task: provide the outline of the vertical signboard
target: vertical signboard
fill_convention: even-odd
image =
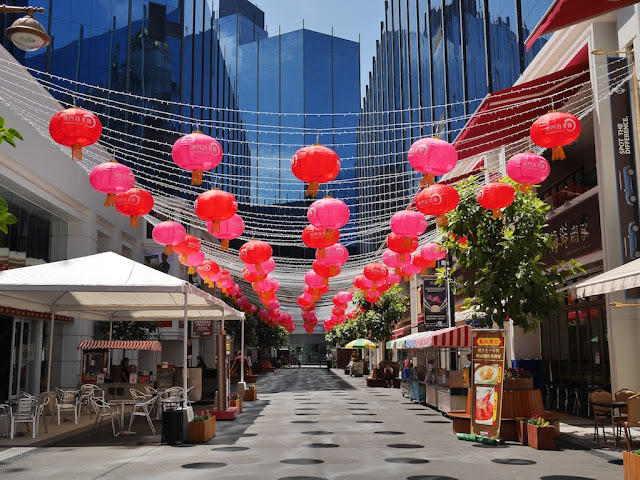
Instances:
[[[609,57],[607,61],[610,88],[613,92],[610,98],[614,146],[614,161],[618,190],[617,194],[620,225],[620,236],[622,244],[622,264],[640,258],[640,247],[638,243],[640,224],[638,213],[638,191],[636,177],[637,171],[635,163],[634,142],[634,130],[631,109],[630,86],[628,79],[628,63],[627,58]],[[640,298],[640,289],[635,289],[626,291],[627,297]]]
[[[495,330],[473,329],[472,334],[472,356],[471,423],[471,433],[496,439],[500,439],[500,429],[502,402],[505,347],[505,330]]]
[[[423,282],[423,300],[424,322],[426,329],[434,329],[443,328],[448,326],[447,305],[447,284],[436,285],[436,277],[425,278]]]
[[[193,320],[191,324],[192,324],[192,335],[202,337],[211,337],[213,334],[213,326],[211,320]]]

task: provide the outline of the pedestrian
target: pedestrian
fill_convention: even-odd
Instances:
[[[206,370],[207,368],[202,356],[197,356],[197,367],[201,368],[202,370]]]
[[[327,371],[329,372],[331,370],[332,366],[333,357],[330,351],[328,351],[325,357],[326,364],[327,366]]]
[[[389,388],[393,388],[394,384],[393,386],[394,380],[393,369],[390,364],[386,364],[384,369],[384,373],[385,387]]]
[[[298,368],[301,368],[302,356],[302,354],[301,353],[297,355],[297,360]]]

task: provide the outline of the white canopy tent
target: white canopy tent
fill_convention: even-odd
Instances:
[[[187,368],[187,342],[188,320],[221,320],[223,325],[225,320],[244,320],[244,314],[232,308],[219,299],[185,281],[146,266],[112,252],[106,252],[85,257],[0,272],[0,305],[11,307],[50,312],[51,318],[47,390],[50,390],[51,361],[53,334],[53,321],[55,314],[77,316],[87,319],[106,321],[153,321],[175,319],[184,319],[183,366]],[[186,402],[187,374],[182,377]]]
[[[640,287],[640,258],[603,273],[570,286],[569,289],[575,292],[576,297],[580,298],[595,295],[610,293],[615,291],[624,290]]]

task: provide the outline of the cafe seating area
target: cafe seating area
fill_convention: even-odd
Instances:
[[[624,429],[628,449],[630,450],[632,445],[631,428],[636,427],[640,427],[640,394],[626,388],[617,391],[613,394],[603,389],[598,389],[594,390],[589,393],[588,406],[593,422],[593,438],[596,442],[600,443],[600,429],[602,432],[602,438],[605,444],[607,441],[606,428],[611,427],[612,438],[617,448],[621,433]]]

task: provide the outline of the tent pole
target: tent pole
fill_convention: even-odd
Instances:
[[[50,323],[49,340],[48,364],[47,371],[47,386],[46,391],[48,392],[50,391],[51,381],[52,359],[53,338],[54,330],[55,313],[52,307]]]
[[[188,314],[187,305],[188,295],[187,291],[184,291],[184,319],[183,326],[184,324],[183,337],[183,390],[184,406],[186,409],[187,403],[187,395],[188,381],[187,377],[188,373],[188,357],[187,359],[188,351]]]
[[[241,323],[241,347],[240,370],[240,382],[244,383],[244,365],[245,347],[244,343],[245,339],[245,320],[246,319],[242,318]]]
[[[110,371],[112,360],[111,355],[112,357],[112,351],[110,348],[108,351],[108,368],[107,366],[108,371],[108,375],[110,378]],[[113,322],[111,317],[110,315],[109,322],[109,339],[110,343],[112,341],[113,327]]]

